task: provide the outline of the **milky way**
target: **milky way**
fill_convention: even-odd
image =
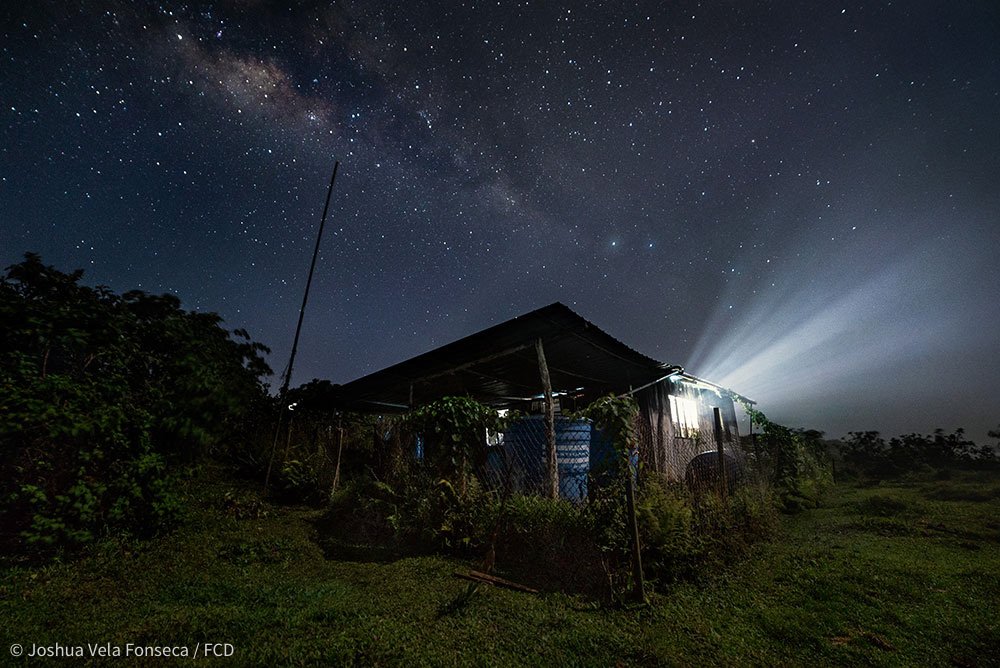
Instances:
[[[345,381],[557,299],[650,356],[723,380],[760,401],[767,414],[839,435],[849,429],[920,430],[965,426],[978,436],[1000,421],[1000,306],[1000,194],[1000,12],[996,3],[607,3],[555,2],[383,3],[350,1],[283,8],[281,3],[3,3],[0,84],[0,260],[6,266],[31,249],[62,269],[85,268],[88,282],[177,294],[189,308],[218,312],[273,348],[272,366],[284,366],[332,162],[341,164],[293,382],[318,377]]]

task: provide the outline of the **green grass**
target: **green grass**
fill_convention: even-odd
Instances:
[[[468,583],[452,575],[469,563],[433,556],[357,561],[327,559],[318,540],[321,511],[243,502],[245,490],[223,499],[231,484],[216,482],[197,489],[198,509],[179,531],[146,544],[109,544],[74,562],[33,568],[7,566],[0,570],[0,664],[7,664],[10,643],[75,645],[98,642],[176,645],[209,641],[233,643],[236,653],[227,665],[705,665],[770,664],[999,665],[1000,537],[998,479],[957,473],[951,480],[884,482],[877,487],[837,486],[820,508],[785,517],[778,537],[699,583],[684,583],[654,596],[649,607],[630,610],[601,608],[584,599],[553,593],[532,595],[484,586],[467,598]],[[170,665],[170,659],[148,659],[149,665]]]

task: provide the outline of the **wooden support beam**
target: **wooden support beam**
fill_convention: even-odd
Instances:
[[[338,425],[337,429],[338,437],[338,442],[336,459],[334,477],[332,485],[332,492],[336,492],[338,487],[340,475],[341,461],[343,447],[344,431],[342,424],[342,417],[338,417]]]
[[[545,492],[548,497],[555,499],[559,498],[559,480],[556,444],[554,402],[550,377],[541,338],[535,341],[536,352],[543,389],[545,409],[546,455],[546,471]]]
[[[626,449],[625,459],[626,483],[626,498],[632,542],[633,588],[632,592],[634,602],[639,603],[645,602],[644,589],[644,579],[641,556],[641,548],[636,510],[634,476],[631,458],[631,449]]]
[[[533,343],[525,343],[508,348],[444,370],[418,377],[405,379],[411,384],[420,383],[425,383],[440,377],[454,374],[487,362],[502,358],[532,347]]]
[[[658,474],[665,474],[667,457],[665,443],[667,442],[664,432],[664,412],[668,409],[664,402],[665,390],[661,384],[653,385],[654,395],[656,399],[657,413],[656,437],[654,443],[654,454],[655,469]]]
[[[721,408],[713,407],[713,416],[714,435],[716,443],[718,462],[718,475],[720,494],[724,497],[727,493],[727,480],[725,464],[723,428]]]

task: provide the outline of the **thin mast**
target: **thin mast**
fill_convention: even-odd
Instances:
[[[289,361],[283,381],[279,396],[283,396],[287,393],[290,383],[305,312],[319,250],[335,180],[340,161],[335,161],[335,163],[328,190],[317,237],[302,301],[299,312],[298,320],[291,350]]]
[[[325,225],[332,193],[340,161],[335,161],[318,232],[303,297],[289,359],[278,395],[279,405],[279,410],[274,439],[264,482],[264,493],[268,489],[281,427],[282,416],[285,412],[283,407],[284,399],[288,391],[291,379],[306,307]]]

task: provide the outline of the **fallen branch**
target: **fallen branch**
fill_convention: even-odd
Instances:
[[[455,576],[472,581],[485,583],[527,593],[538,594],[538,590],[520,584],[506,579],[480,572],[471,569],[468,573],[454,572]]]

